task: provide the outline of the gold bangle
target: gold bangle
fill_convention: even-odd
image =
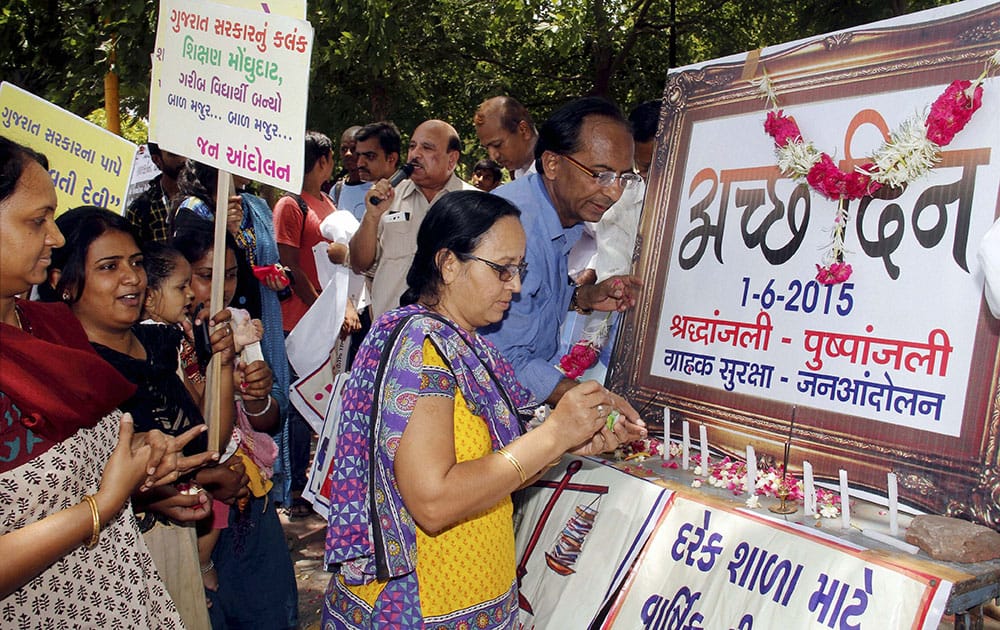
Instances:
[[[519,475],[522,484],[526,482],[526,477],[524,469],[516,458],[511,453],[507,451],[505,447],[501,447],[497,452],[509,461],[516,470]]]
[[[85,495],[84,500],[90,507],[92,516],[93,528],[91,536],[87,543],[85,545],[87,549],[92,549],[98,544],[99,540],[101,526],[100,525],[100,515],[95,497],[91,495]]]

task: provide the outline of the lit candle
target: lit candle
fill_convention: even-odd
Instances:
[[[804,514],[809,515],[815,514],[816,509],[816,494],[814,482],[813,471],[811,464],[807,461],[803,461],[803,482],[804,504]]]
[[[709,470],[709,454],[707,438],[707,427],[703,422],[699,427],[699,435],[700,457],[702,472],[702,476],[708,476]]]
[[[849,488],[848,483],[847,471],[843,469],[839,469],[839,479],[841,503],[842,521],[842,528],[847,530],[850,526]]]
[[[746,466],[747,470],[746,483],[747,493],[751,496],[755,495],[757,464],[755,450],[752,445],[747,445],[746,450]]]
[[[890,472],[887,474],[888,488],[888,497],[889,519],[890,534],[894,536],[898,535],[898,483],[895,473]]]
[[[687,471],[690,467],[690,449],[691,447],[689,422],[685,419],[682,423],[682,468]]]

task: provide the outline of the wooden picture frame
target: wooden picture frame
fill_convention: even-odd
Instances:
[[[1000,391],[997,386],[1000,324],[986,309],[976,255],[979,241],[1000,212],[999,79],[986,78],[984,104],[967,128],[943,152],[939,167],[901,192],[888,190],[850,205],[847,248],[855,271],[847,297],[811,280],[835,204],[780,174],[773,156],[773,141],[761,128],[769,106],[755,83],[767,72],[786,111],[796,117],[803,133],[845,170],[861,164],[873,148],[872,130],[884,137],[906,116],[922,110],[953,80],[976,78],[1000,45],[1000,5],[994,4],[933,20],[886,28],[874,25],[671,73],[667,79],[654,160],[644,207],[635,270],[645,283],[638,306],[624,318],[611,361],[607,384],[630,399],[648,421],[659,422],[664,405],[674,411],[668,433],[680,435],[680,418],[709,425],[711,447],[741,457],[748,443],[777,465],[791,434],[790,471],[799,473],[802,460],[810,461],[819,479],[836,480],[839,468],[848,469],[851,484],[885,495],[886,471],[898,474],[900,500],[926,511],[963,517],[996,528],[1000,522]],[[848,397],[866,387],[892,392],[916,391],[939,401],[938,414],[908,414],[863,404],[845,405],[830,389],[831,402],[801,392],[813,373],[817,330],[835,330],[858,343],[932,341],[933,330],[951,334],[935,370],[916,371],[870,359],[845,361],[843,356],[824,354],[827,364],[853,375],[840,381]],[[724,368],[732,385],[733,366],[748,364],[767,372],[768,386],[725,386],[717,377]],[[808,289],[827,302],[824,315],[778,312]],[[763,322],[771,325],[766,351],[729,340]],[[668,358],[677,353],[714,359],[717,369],[699,379],[688,356],[686,370]],[[736,327],[693,346],[695,321],[714,330]],[[902,332],[913,318],[928,323],[918,332]],[[837,318],[838,303],[848,314]]]

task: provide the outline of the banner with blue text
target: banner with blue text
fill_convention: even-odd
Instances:
[[[936,630],[952,587],[950,582],[885,562],[882,558],[830,538],[745,512],[721,508],[675,494],[605,621],[602,629],[686,630],[719,629],[743,630],[783,628],[820,629]]]

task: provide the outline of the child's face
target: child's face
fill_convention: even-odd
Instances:
[[[159,321],[167,323],[179,323],[185,318],[194,299],[195,295],[191,287],[191,265],[181,257],[176,263],[176,267],[173,273],[161,283],[160,287],[147,289],[145,308],[147,315]]]
[[[212,278],[212,267],[214,259],[214,254],[210,249],[205,256],[191,265],[191,285],[196,303],[204,303],[207,307],[210,303]],[[223,290],[223,308],[229,305],[235,293],[237,282],[237,263],[235,254],[232,250],[227,248],[226,252],[225,275]]]

